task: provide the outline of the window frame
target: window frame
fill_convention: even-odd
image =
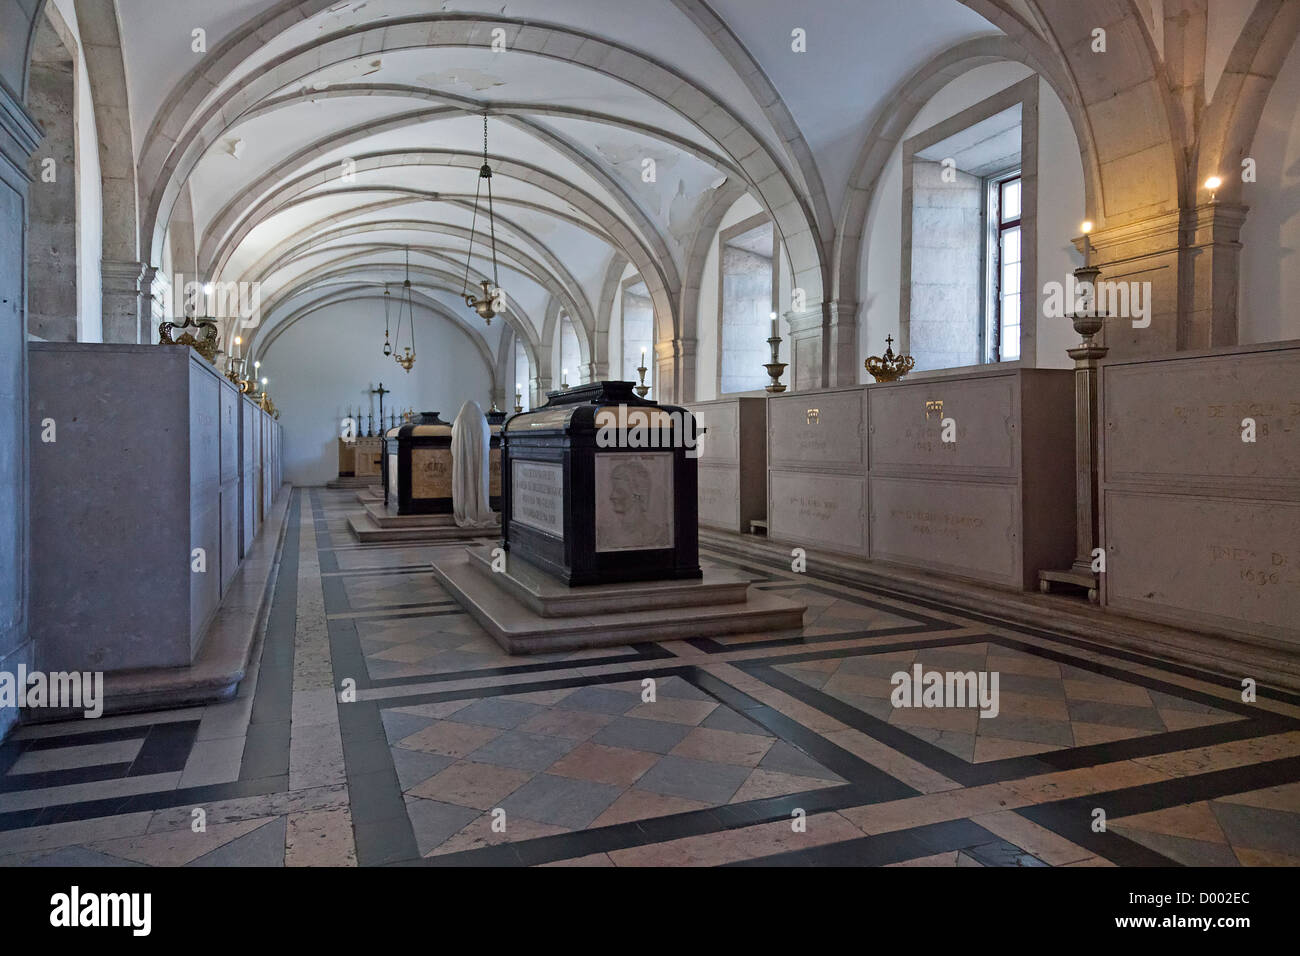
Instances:
[[[985,193],[987,229],[985,259],[985,273],[988,291],[984,301],[985,313],[982,329],[985,340],[982,350],[984,364],[1002,364],[1002,338],[1004,330],[1002,281],[1003,271],[1002,255],[1004,235],[1011,230],[1020,230],[1021,254],[1018,264],[1022,266],[1022,280],[1019,292],[1021,301],[1019,329],[1023,330],[1024,318],[1023,272],[1024,258],[1024,180],[1021,168],[1017,166],[985,177]],[[1005,188],[1013,182],[1021,185],[1020,212],[1014,219],[1004,220],[1002,216]],[[1020,354],[1016,358],[1007,361],[1020,361]],[[1023,333],[1019,345],[1023,346]]]

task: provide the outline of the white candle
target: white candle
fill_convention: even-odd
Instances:
[[[567,384],[567,368],[562,369],[562,384]]]
[[[779,335],[779,331],[777,315],[775,312],[770,312],[769,316],[771,320],[771,338],[777,338]]]

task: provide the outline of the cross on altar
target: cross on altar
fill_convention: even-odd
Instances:
[[[381,431],[384,429],[382,424],[384,419],[383,410],[383,398],[385,394],[391,394],[391,390],[385,389],[381,380],[378,389],[371,389],[369,394],[378,394],[379,398],[379,418],[381,425]]]

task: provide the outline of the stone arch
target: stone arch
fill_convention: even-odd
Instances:
[[[254,268],[253,281],[261,281],[302,255],[336,240],[369,233],[395,230],[436,233],[467,238],[469,231],[460,227],[417,220],[390,220],[384,222],[355,224],[321,232],[310,226],[298,235],[309,234],[309,238],[289,248],[285,248],[295,237],[270,250]],[[586,322],[590,313],[590,307],[572,296],[561,278],[554,276],[529,257],[515,250],[510,245],[498,241],[498,250],[504,250],[524,266],[523,271],[565,305],[578,318],[579,338],[585,340],[592,333]]]
[[[326,307],[347,302],[354,302],[380,297],[373,294],[357,296],[356,292],[369,292],[371,284],[361,284],[356,286],[341,288],[337,293],[308,303],[290,313],[287,317],[271,326],[265,339],[259,342],[257,349],[248,354],[249,359],[264,357],[276,339],[291,326]],[[496,389],[496,372],[495,361],[481,336],[475,335],[451,315],[440,302],[418,292],[413,292],[413,300],[440,317],[464,334],[475,346],[476,350],[484,362],[492,388]]]
[[[163,132],[145,145],[141,166],[152,187],[144,218],[145,228],[155,236],[178,187],[210,144],[213,129],[299,75],[368,51],[472,45],[494,28],[504,29],[510,50],[584,65],[632,86],[682,114],[727,151],[737,162],[779,224],[796,274],[795,282],[807,290],[810,301],[822,299],[824,266],[815,237],[815,221],[804,197],[799,195],[756,133],[708,94],[665,65],[632,50],[576,30],[475,14],[445,14],[400,18],[340,31],[278,57],[238,83],[238,88],[207,109],[182,132],[184,120],[175,116],[160,119],[164,129],[174,126],[176,135],[169,137]],[[576,48],[572,60],[555,51]],[[220,76],[210,63],[206,77]]]
[[[362,268],[378,272],[386,267],[379,263],[358,263],[351,259],[347,265],[339,266],[337,262],[327,263],[300,276],[266,304],[264,311],[269,319],[248,336],[246,344],[249,350],[257,352],[259,339],[277,324],[274,320],[277,310],[295,297],[320,286],[329,284],[331,280],[354,277]],[[410,271],[413,289],[421,285],[447,290],[447,283],[457,278],[450,273],[421,266],[412,266]],[[517,334],[521,322],[525,333],[520,338],[531,361],[536,353],[536,343],[530,333],[530,320],[525,316],[516,317],[508,313],[505,326]],[[448,311],[440,305],[443,315],[479,342],[481,351],[487,351],[486,341],[481,332],[465,317]],[[373,285],[381,284],[381,279],[365,280],[357,276],[357,283]],[[404,268],[394,265],[387,265],[389,269]]]
[[[254,199],[265,194],[271,184],[282,182],[309,160],[385,131],[405,128],[413,122],[445,115],[464,116],[472,111],[461,107],[448,107],[409,113],[368,123],[326,137],[299,150],[262,174],[256,181],[231,198],[212,221],[205,233],[199,259],[210,271],[219,274],[222,261],[216,250],[224,247],[228,252],[239,240],[228,239],[233,234],[241,239],[266,215],[257,211],[268,208],[265,203],[254,204]],[[618,207],[631,221],[652,260],[659,266],[670,297],[680,284],[667,242],[662,233],[613,177],[589,158],[564,143],[563,139],[526,120],[507,118],[509,122],[564,155],[604,187]],[[546,173],[539,166],[520,163],[512,167],[517,179],[521,170],[532,184],[560,197],[574,190],[571,185]],[[614,212],[595,196],[585,194],[592,204],[605,209],[613,220]],[[465,156],[470,154],[447,151],[452,155]],[[479,161],[475,153],[475,168]]]
[[[634,260],[651,277],[647,283],[662,315],[673,316],[673,306],[663,274],[649,250],[642,246],[637,235],[595,198],[568,186],[564,191],[567,201],[603,224],[607,223],[617,246],[631,253]],[[230,237],[208,274],[217,276],[224,272],[230,253],[256,222],[290,199],[296,198],[321,185],[335,181],[343,172],[337,164],[329,164],[304,173],[266,194],[249,213],[234,236]],[[396,165],[447,165],[476,168],[481,159],[471,154],[440,150],[405,150],[394,153],[376,153],[355,157],[355,171],[360,172]],[[513,161],[494,160],[494,173],[528,183],[533,176],[550,182],[553,178],[543,170]],[[576,297],[572,308],[581,321],[590,313],[590,306],[578,307]],[[342,216],[352,216],[356,211],[345,211]]]
[[[703,286],[705,264],[719,226],[729,209],[748,192],[744,184],[728,181],[716,190],[710,203],[700,207],[690,230],[691,237],[684,268],[685,277],[680,306],[683,342],[698,343],[698,317],[700,293]],[[694,361],[694,347],[691,353],[692,361],[685,367],[679,400],[686,401],[694,400],[697,390],[698,368]]]
[[[37,23],[30,52],[27,107],[45,134],[26,166],[32,184],[27,212],[26,269],[28,291],[26,333],[47,341],[77,341],[79,337],[78,201],[77,130],[76,116],[78,44],[54,3],[47,5]]]
[[[1269,93],[1300,32],[1300,5],[1286,0],[1259,0],[1234,45],[1202,122],[1195,179],[1189,183],[1185,205],[1196,206],[1198,193],[1208,176],[1217,175],[1224,181],[1217,196],[1221,202],[1240,203],[1243,195],[1241,163],[1249,154]]]
[[[941,89],[969,71],[986,64],[1003,61],[1020,62],[1046,77],[1037,67],[1037,59],[1026,54],[1020,44],[1003,36],[987,36],[960,43],[937,55],[904,80],[887,100],[888,108],[877,116],[853,167],[841,212],[835,243],[833,289],[834,300],[855,311],[860,292],[859,267],[867,219],[879,180],[903,135],[920,111]],[[1089,138],[1091,127],[1081,110],[1057,90],[1079,140],[1084,171],[1085,203],[1089,211],[1099,208],[1100,183],[1095,152]]]
[[[130,113],[130,104],[116,7],[112,0],[76,0],[75,6],[90,83],[99,145],[102,197],[102,322],[104,342],[147,343],[152,340],[150,297],[153,273],[142,261],[138,185]],[[152,262],[161,265],[161,247]]]

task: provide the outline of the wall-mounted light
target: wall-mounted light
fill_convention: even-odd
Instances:
[[[1222,181],[1220,177],[1216,175],[1207,178],[1204,184],[1205,188],[1211,193],[1210,200],[1212,203],[1216,201],[1216,193],[1218,188],[1222,185]]]

